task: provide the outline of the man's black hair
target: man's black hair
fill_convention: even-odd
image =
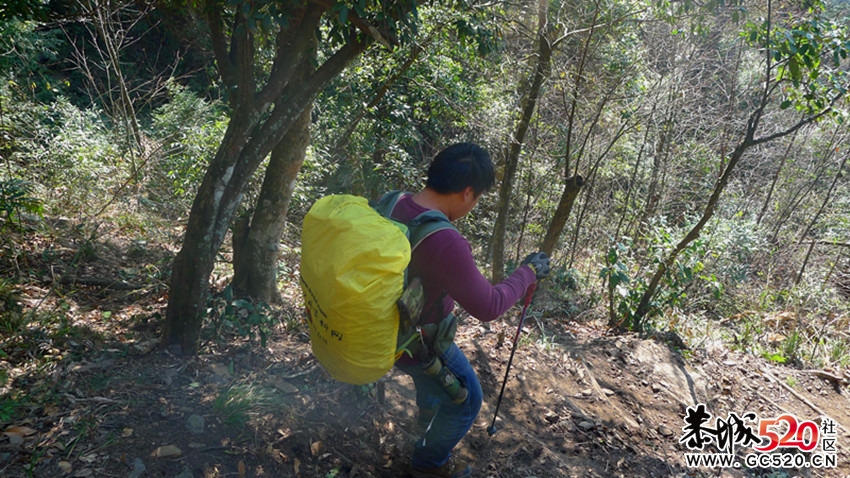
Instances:
[[[474,143],[457,143],[442,150],[435,156],[428,170],[426,186],[441,194],[449,194],[463,191],[467,187],[472,187],[477,196],[492,188],[495,183],[495,176],[493,163],[488,152]]]

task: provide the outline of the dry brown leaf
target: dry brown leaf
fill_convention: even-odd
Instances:
[[[122,430],[122,437],[127,438],[125,437],[129,437],[133,434],[134,430],[131,428],[127,427]]]
[[[239,478],[245,478],[246,474],[246,466],[243,461],[240,460],[237,465],[238,475]]]
[[[93,463],[97,461],[98,461],[98,453],[94,452],[79,457],[80,461],[82,461],[86,463]]]
[[[300,472],[300,459],[299,461],[296,457],[293,461],[295,474],[298,475]]]
[[[11,426],[4,431],[4,435],[10,436],[14,435],[22,437],[27,437],[32,435],[36,433],[36,430],[25,426]]]
[[[182,456],[182,450],[174,445],[168,445],[159,447],[154,451],[153,456],[161,458],[176,457]]]
[[[65,474],[70,474],[72,470],[72,464],[66,461],[59,461],[58,466],[62,471]]]
[[[311,444],[311,454],[314,456],[318,456],[321,450],[322,446],[322,442],[320,441],[316,441]]]

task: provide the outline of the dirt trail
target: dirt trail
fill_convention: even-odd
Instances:
[[[487,433],[509,354],[513,325],[509,319],[486,328],[472,321],[462,326],[457,340],[479,373],[486,400],[476,425],[461,443],[457,452],[473,462],[478,477],[520,477],[811,476],[850,477],[850,403],[847,388],[814,375],[733,352],[693,352],[687,360],[663,343],[634,336],[605,336],[600,328],[551,321],[560,340],[543,340],[531,330],[519,344],[499,415],[498,432],[491,437]],[[278,330],[264,350],[257,344],[238,345],[190,359],[168,356],[153,349],[157,339],[89,350],[79,361],[55,362],[49,383],[34,383],[37,389],[52,394],[46,405],[30,411],[28,420],[2,424],[4,430],[20,426],[26,432],[6,434],[0,440],[0,476],[141,477],[403,477],[414,439],[413,383],[398,371],[385,377],[381,404],[379,389],[361,389],[331,381],[311,357],[304,333],[288,333]],[[700,404],[719,419],[751,412],[764,419],[789,414],[806,421],[825,415],[838,422],[838,467],[825,469],[736,469],[687,468],[684,461],[685,445],[681,443],[686,409]]]

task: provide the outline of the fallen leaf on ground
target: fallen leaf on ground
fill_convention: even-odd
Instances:
[[[36,430],[28,427],[22,426],[12,426],[8,428],[2,433],[8,436],[16,435],[22,437],[27,437],[32,435],[36,433]]]
[[[159,447],[154,451],[153,456],[163,458],[173,457],[177,457],[182,456],[182,450],[174,445],[167,445]]]

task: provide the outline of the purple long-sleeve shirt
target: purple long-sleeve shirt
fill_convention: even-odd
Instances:
[[[452,312],[455,301],[472,316],[482,321],[491,321],[499,317],[521,298],[526,290],[536,279],[534,271],[528,266],[519,267],[506,279],[494,286],[481,274],[473,258],[470,244],[463,236],[453,229],[443,229],[424,239],[413,252],[409,269],[409,277],[421,277],[425,295],[425,314],[421,322],[422,324],[438,322]],[[412,195],[408,194],[399,199],[391,215],[396,220],[406,223],[428,209],[414,202]],[[446,293],[441,308],[434,305],[444,292]]]

